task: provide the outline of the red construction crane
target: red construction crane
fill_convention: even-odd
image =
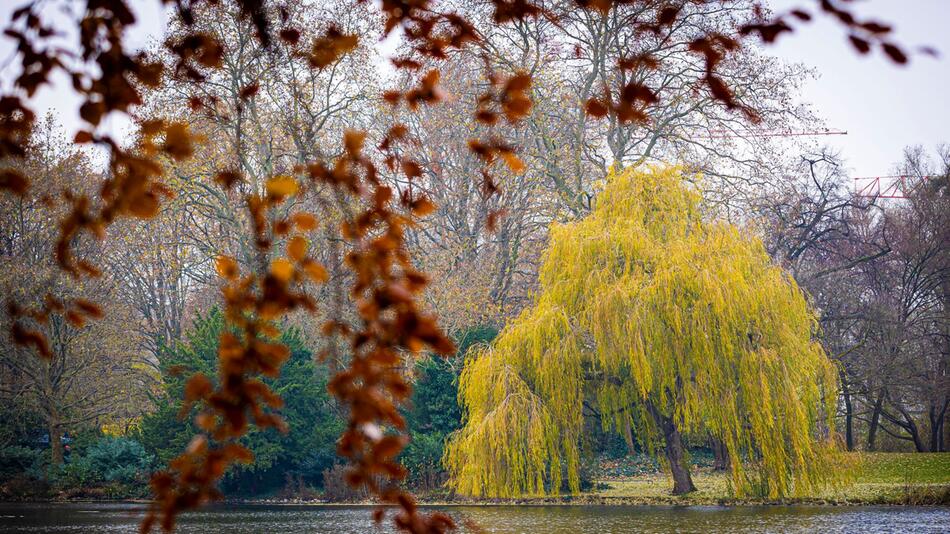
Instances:
[[[908,198],[908,194],[920,181],[932,179],[928,176],[893,175],[895,176],[861,177],[855,177],[855,197],[890,199],[904,199]]]
[[[745,130],[735,130],[721,129],[719,130],[708,130],[703,134],[691,136],[692,138],[701,139],[747,138],[782,137],[815,136],[844,135],[848,135],[847,131],[827,129],[804,131],[755,129]]]

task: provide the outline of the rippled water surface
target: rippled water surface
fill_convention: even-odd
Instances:
[[[485,532],[502,533],[606,534],[632,532],[655,533],[761,532],[880,533],[950,533],[950,508],[930,507],[824,507],[802,506],[724,507],[637,507],[631,506],[589,507],[486,507],[445,508],[460,524],[476,524]],[[337,534],[393,531],[385,526],[376,526],[370,518],[370,508],[331,506],[219,505],[186,515],[180,522],[178,532],[202,534],[219,533],[318,533]],[[77,504],[0,504],[0,532],[73,533],[86,532],[135,533],[144,507],[136,504]]]

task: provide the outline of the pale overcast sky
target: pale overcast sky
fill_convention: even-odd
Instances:
[[[785,60],[800,62],[817,70],[818,78],[806,83],[802,96],[832,128],[849,131],[847,136],[824,137],[818,140],[840,150],[854,176],[875,176],[889,173],[900,159],[904,146],[920,144],[931,150],[937,143],[950,142],[950,104],[947,93],[950,82],[950,0],[865,0],[854,3],[862,14],[895,24],[897,41],[911,48],[926,45],[935,47],[941,54],[939,58],[914,54],[910,66],[900,68],[888,62],[877,53],[869,57],[859,57],[848,45],[842,29],[827,21],[818,21],[783,39],[768,52]],[[36,106],[41,112],[54,108],[67,130],[75,130],[77,101],[68,96],[68,84],[61,82],[58,88],[41,91]],[[154,0],[131,0],[140,18],[141,29],[130,36],[134,42],[143,45],[158,35],[167,18]],[[816,3],[809,0],[771,0],[775,11]],[[12,10],[23,3],[18,0],[0,0],[0,20],[7,21]],[[0,66],[6,66],[12,51],[11,41],[0,36]],[[126,127],[125,121],[113,120],[110,126],[117,135]],[[10,77],[5,67],[0,76],[0,82],[6,87]]]
[[[940,143],[950,143],[950,46],[950,0],[869,0],[855,3],[860,12],[895,25],[897,42],[916,48],[922,45],[934,46],[941,54],[938,58],[915,54],[907,67],[893,66],[877,52],[870,57],[860,57],[846,44],[846,34],[829,21],[817,22],[784,39],[768,51],[784,60],[796,61],[814,67],[818,72],[818,79],[806,83],[803,97],[832,128],[849,131],[848,135],[823,138],[826,144],[840,149],[855,176],[877,176],[889,173],[901,158],[905,145],[922,145],[929,149]],[[772,0],[771,4],[776,11],[810,3],[802,0]]]

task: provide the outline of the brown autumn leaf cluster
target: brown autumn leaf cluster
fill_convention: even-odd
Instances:
[[[489,79],[491,84],[490,90],[482,94],[477,100],[476,120],[490,126],[494,126],[502,115],[510,123],[515,123],[526,117],[530,111],[532,104],[528,92],[531,85],[531,76],[524,72],[519,72],[505,79],[494,73],[490,74]]]
[[[309,256],[306,239],[298,233],[288,240],[286,256],[272,260],[266,270],[242,275],[236,261],[226,256],[217,258],[216,270],[224,282],[222,293],[227,321],[233,329],[222,334],[219,345],[219,364],[217,382],[200,373],[191,377],[186,385],[182,415],[187,414],[196,402],[203,407],[195,422],[206,434],[197,436],[186,451],[170,463],[168,469],[155,475],[152,481],[155,503],[143,526],[144,531],[159,519],[164,530],[172,530],[177,511],[188,509],[218,498],[217,484],[231,463],[253,461],[250,451],[234,442],[248,431],[249,425],[286,431],[286,425],[276,412],[284,402],[259,377],[277,377],[289,354],[288,349],[275,340],[278,333],[275,321],[298,307],[315,312],[317,305],[303,288],[307,282],[322,283],[327,280],[327,272]],[[275,176],[270,179],[262,195],[250,195],[245,199],[254,225],[257,246],[263,259],[272,246],[274,237],[312,230],[316,224],[314,217],[306,212],[298,212],[287,218],[272,217],[275,209],[298,192],[298,183],[292,176]]]
[[[66,300],[60,299],[50,293],[44,296],[44,307],[36,310],[24,309],[15,302],[11,301],[7,303],[8,313],[11,317],[21,317],[30,319],[40,324],[47,324],[51,314],[62,314],[69,324],[74,327],[80,328],[89,320],[99,319],[103,317],[103,312],[97,304],[82,298]],[[43,358],[50,359],[53,355],[46,338],[37,330],[27,327],[21,322],[15,322],[12,326],[11,337],[15,343],[32,348]]]
[[[231,463],[253,461],[248,452],[233,441],[254,425],[281,428],[280,400],[259,377],[277,375],[288,351],[273,339],[275,320],[292,310],[316,308],[303,284],[326,280],[326,270],[309,256],[304,236],[291,236],[285,257],[264,262],[276,237],[314,228],[314,215],[300,212],[287,219],[274,218],[275,208],[297,194],[301,178],[329,186],[363,206],[339,230],[352,248],[345,261],[355,280],[350,292],[360,320],[356,328],[336,319],[326,324],[325,334],[347,338],[352,352],[349,365],[334,376],[329,388],[349,408],[349,422],[338,451],[351,460],[350,483],[368,487],[385,502],[400,505],[396,525],[409,532],[442,532],[454,526],[446,515],[420,513],[411,496],[391,485],[379,485],[379,475],[396,482],[406,473],[395,459],[406,440],[399,434],[405,424],[397,409],[411,391],[398,369],[400,354],[428,349],[447,355],[455,350],[432,318],[419,312],[416,302],[428,279],[413,268],[402,237],[406,226],[435,208],[431,201],[411,188],[398,197],[378,179],[378,169],[365,152],[365,132],[348,132],[343,141],[343,155],[332,161],[316,161],[300,166],[294,176],[273,176],[264,189],[245,198],[262,260],[257,271],[241,273],[233,261],[222,257],[217,264],[231,332],[222,335],[217,380],[195,375],[188,384],[187,401],[203,406],[197,422],[203,433],[152,482],[157,500],[142,529],[147,530],[158,520],[167,531],[173,528],[177,514],[218,497],[216,485]],[[62,269],[74,276],[98,276],[98,268],[87,259],[74,257],[71,245],[84,235],[103,237],[106,227],[123,217],[146,218],[154,216],[171,191],[164,185],[160,157],[179,161],[191,158],[198,140],[183,123],[143,122],[139,142],[129,150],[96,130],[104,117],[114,112],[128,114],[142,103],[143,92],[161,85],[166,77],[183,77],[202,84],[207,70],[221,67],[223,45],[210,35],[195,30],[167,44],[169,63],[128,51],[124,37],[136,20],[127,0],[89,0],[78,25],[78,58],[59,43],[60,33],[42,18],[42,2],[34,1],[15,11],[4,33],[16,43],[19,73],[9,94],[0,95],[0,159],[23,157],[35,116],[28,102],[56,71],[65,74],[82,100],[80,115],[87,127],[76,135],[75,143],[99,145],[109,154],[109,177],[96,198],[65,190],[60,200],[70,205],[54,254]],[[424,72],[414,87],[386,92],[382,98],[394,106],[404,103],[412,110],[443,100],[438,63],[454,51],[481,42],[473,22],[431,0],[380,0],[384,35],[400,28],[410,52],[392,63],[400,70]],[[811,11],[800,9],[770,18],[763,15],[733,35],[699,35],[689,48],[705,63],[704,87],[716,100],[753,118],[755,111],[740,107],[716,70],[738,48],[738,40],[753,35],[768,43],[813,17]],[[267,0],[154,0],[173,7],[184,28],[196,27],[196,18],[233,5],[252,25],[263,47],[298,46],[301,30],[285,24],[287,17],[279,3]],[[490,87],[473,112],[479,121],[491,127],[502,117],[513,124],[530,113],[530,75],[518,71],[505,78],[486,72]],[[889,39],[890,27],[857,19],[848,2],[818,0],[816,11],[832,17],[847,29],[851,43],[862,54],[877,46],[894,62],[905,63],[908,56]],[[40,320],[59,312],[75,325],[100,316],[99,307],[89,302],[65,302],[51,295],[39,310],[9,306],[14,340],[49,358],[42,335],[23,326],[17,318]],[[617,94],[588,101],[587,113],[600,117],[612,114],[621,122],[649,122],[649,107],[662,102],[662,90],[631,81]],[[637,31],[657,32],[678,22],[687,3],[714,3],[721,0],[574,0],[572,9],[608,12],[621,6],[637,6],[657,16],[640,22]],[[525,169],[514,145],[495,137],[470,141],[469,149],[484,162],[482,191],[489,196],[500,190],[487,168],[500,159],[515,174]],[[314,40],[307,54],[311,68],[325,69],[357,46],[359,37],[331,28]],[[421,165],[410,156],[406,127],[396,125],[378,147],[387,168],[401,172],[411,181],[422,174]],[[508,24],[539,17],[558,18],[533,0],[492,0],[494,24]],[[0,189],[15,195],[30,195],[30,178],[10,169],[0,169]],[[217,182],[229,189],[242,179],[234,169],[217,169]],[[635,57],[619,62],[618,69],[658,65],[656,57]],[[251,98],[259,89],[254,84],[243,89],[242,98]],[[215,104],[193,97],[192,108]]]

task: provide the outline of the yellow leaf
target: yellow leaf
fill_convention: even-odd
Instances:
[[[310,260],[309,262],[305,263],[303,267],[308,276],[315,282],[320,283],[326,282],[329,278],[328,273],[324,267],[318,263]]]
[[[232,280],[236,278],[238,274],[238,267],[236,261],[230,257],[221,255],[216,260],[216,270],[221,277],[227,279]]]
[[[422,197],[413,202],[412,209],[413,213],[419,217],[423,217],[435,211],[436,206],[433,202],[426,197]]]
[[[347,130],[344,134],[344,145],[347,153],[354,157],[359,156],[363,146],[366,136],[365,132],[354,130]]]
[[[302,260],[306,257],[308,246],[307,240],[300,236],[295,236],[288,242],[287,248],[288,256],[293,260],[298,262]]]
[[[270,268],[270,273],[279,280],[286,282],[290,280],[294,272],[293,264],[286,259],[280,258],[272,261]]]
[[[512,152],[508,151],[504,151],[500,154],[511,171],[516,174],[520,174],[524,172],[525,168],[525,165],[521,159]]]
[[[317,226],[317,220],[312,214],[303,212],[293,215],[292,220],[300,231],[309,231],[314,230]]]
[[[266,185],[267,193],[271,196],[279,198],[296,194],[298,192],[299,186],[297,182],[292,176],[286,175],[278,175],[269,179]]]

